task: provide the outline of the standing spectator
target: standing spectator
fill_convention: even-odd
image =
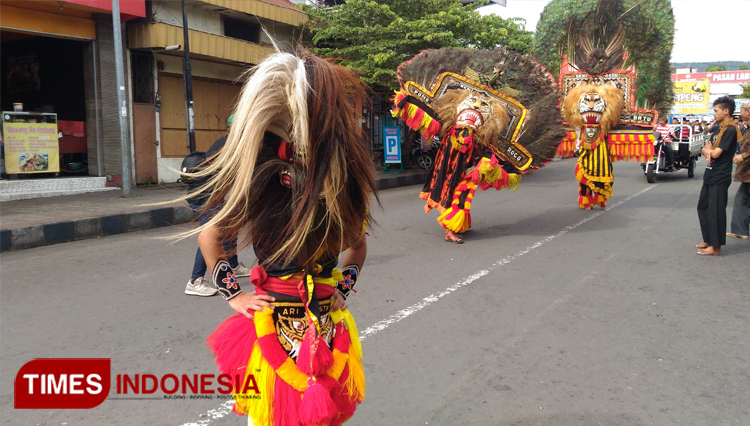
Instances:
[[[735,182],[739,182],[740,185],[734,199],[731,227],[731,232],[727,236],[739,238],[746,240],[750,239],[750,132],[746,131],[743,137],[740,149],[738,154],[734,156],[733,161],[737,165],[734,178]],[[750,102],[746,102],[742,104],[740,114],[744,122],[750,121]]]
[[[199,247],[196,252],[191,279],[190,279],[186,286],[185,293],[189,295],[204,296],[213,296],[218,290],[208,285],[208,281],[204,277],[207,270],[207,265]],[[205,191],[204,192],[196,193],[209,179],[209,177],[201,179],[197,179],[191,182],[187,191],[197,194],[188,199],[189,206],[194,212],[200,225],[207,223],[213,216],[216,209],[204,211],[204,205],[208,200],[211,194]],[[228,259],[229,264],[233,271],[236,277],[244,277],[249,276],[251,271],[245,265],[238,261],[237,252],[237,240],[223,240],[223,247]],[[211,159],[226,143],[227,137],[226,135],[216,140],[206,153],[206,161],[211,161]],[[227,120],[228,131],[231,126],[234,113]]]
[[[703,184],[700,195],[697,208],[699,220],[703,238],[703,243],[696,245],[699,255],[719,255],[721,251],[721,246],[726,244],[726,210],[728,195],[728,188],[731,183],[732,162],[739,134],[739,130],[732,120],[735,105],[734,101],[725,96],[714,101],[714,117],[720,129],[716,137],[717,143],[707,142],[702,151],[707,163],[703,178]]]
[[[693,132],[695,135],[702,133],[703,130],[699,121],[698,120],[694,120],[692,124]]]

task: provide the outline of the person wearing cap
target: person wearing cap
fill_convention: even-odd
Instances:
[[[187,295],[206,296],[213,296],[219,291],[204,278],[207,271],[207,265],[199,247],[196,252],[191,279],[188,282],[185,291]],[[195,214],[198,221],[202,226],[214,216],[215,210],[205,210],[204,205],[210,196],[208,191],[197,192],[208,181],[209,177],[192,180],[188,187],[188,193],[196,193],[186,200]],[[236,277],[244,277],[249,276],[251,271],[242,263],[238,261],[237,253],[237,239],[223,241],[224,250],[228,258],[228,262]],[[225,135],[215,141],[206,153],[206,163],[224,147],[227,140],[227,135]],[[227,119],[227,134],[234,118],[234,113]]]

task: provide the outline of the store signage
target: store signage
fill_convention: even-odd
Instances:
[[[710,111],[708,109],[709,101],[709,90],[710,82],[706,81],[699,81],[697,82],[674,82],[674,102],[672,114],[706,114]]]
[[[3,122],[3,138],[5,158],[5,169],[8,174],[31,173],[55,173],[60,171],[59,164],[59,149],[57,123]],[[4,118],[9,114],[3,113]]]
[[[727,71],[703,73],[679,74],[673,74],[671,79],[675,82],[688,82],[707,81],[717,83],[743,83],[750,82],[750,71],[746,70],[741,71]]]

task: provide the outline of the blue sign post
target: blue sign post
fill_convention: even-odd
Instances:
[[[383,173],[398,173],[403,172],[402,156],[400,138],[400,127],[384,127],[383,131],[384,139],[384,160]],[[399,164],[399,171],[388,171],[388,164]]]

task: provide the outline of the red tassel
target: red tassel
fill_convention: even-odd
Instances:
[[[331,391],[324,384],[325,382],[324,377],[314,379],[312,378],[308,379],[308,388],[304,393],[299,408],[299,417],[300,423],[304,426],[317,426],[328,425],[336,416],[338,412],[336,406],[331,397]]]
[[[299,422],[300,392],[297,391],[277,375],[275,380],[274,389],[274,426],[299,426]]]
[[[360,402],[349,397],[346,386],[346,382],[349,375],[348,366],[346,366],[332,394],[332,398],[338,410],[338,414],[331,423],[330,426],[339,426],[351,418]]]
[[[216,358],[215,361],[221,373],[233,375],[238,373],[240,368],[245,368],[252,352],[253,346],[257,339],[254,321],[252,321],[240,314],[235,314],[222,323],[216,331],[210,335],[206,342],[209,348]]]
[[[297,368],[302,372],[308,375],[317,376],[324,375],[326,371],[330,368],[333,363],[333,355],[326,342],[322,337],[317,336],[314,325],[310,325],[308,329],[307,335],[301,344],[299,353],[296,362]]]

